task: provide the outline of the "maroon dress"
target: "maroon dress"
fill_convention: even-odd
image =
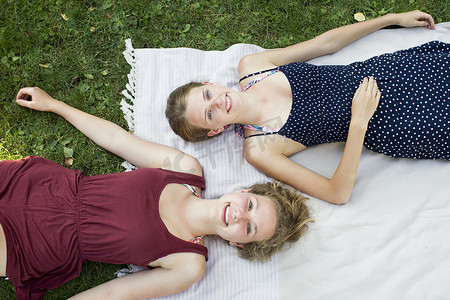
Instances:
[[[148,169],[144,168],[129,172],[92,176],[84,176],[81,171],[68,169],[41,157],[28,157],[21,160],[0,162],[0,222],[5,233],[7,248],[7,259],[6,274],[16,288],[17,299],[41,299],[48,289],[53,289],[72,279],[80,274],[82,263],[86,260],[117,264],[133,264],[146,267],[151,262],[159,258],[173,253],[192,252],[207,256],[207,249],[203,246],[182,240],[172,235],[166,228],[159,215],[159,198],[162,191],[168,183],[183,183],[204,188],[204,179],[198,176],[159,169]]]

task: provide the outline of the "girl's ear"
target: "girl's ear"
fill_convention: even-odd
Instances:
[[[228,243],[232,246],[234,246],[238,247],[243,248],[243,244],[241,243],[231,242],[231,241]]]
[[[223,127],[215,129],[209,131],[207,135],[211,137],[212,136],[216,135],[224,131],[225,128]]]

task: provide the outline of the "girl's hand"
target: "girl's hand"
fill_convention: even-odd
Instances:
[[[352,102],[352,122],[357,122],[366,128],[370,120],[377,108],[381,95],[376,82],[373,77],[365,78],[355,93]]]
[[[397,24],[403,27],[425,27],[429,29],[434,29],[435,27],[434,21],[432,16],[426,13],[417,10],[415,11],[408,12],[402,13],[400,13],[396,15],[398,19]]]
[[[16,97],[16,102],[21,106],[28,107],[28,108],[40,111],[51,111],[52,102],[53,103],[57,101],[46,93],[46,92],[39,88],[35,87],[27,87],[19,90],[19,91]]]

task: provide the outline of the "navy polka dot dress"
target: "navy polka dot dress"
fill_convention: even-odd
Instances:
[[[373,76],[376,80],[382,94],[379,106],[369,123],[364,144],[367,149],[393,157],[425,159],[450,159],[450,44],[434,41],[420,46],[375,57],[348,65],[338,65],[318,66],[301,62],[293,63],[279,67],[290,82],[293,96],[293,102],[290,114],[286,123],[277,133],[299,142],[308,147],[319,144],[346,141],[351,115],[351,103],[355,92],[364,77]]]

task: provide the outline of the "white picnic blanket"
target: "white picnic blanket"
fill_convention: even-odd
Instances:
[[[404,159],[393,159],[364,150],[351,200],[345,206],[337,206],[312,198],[309,203],[316,221],[305,236],[288,250],[277,255],[268,263],[249,262],[239,259],[234,249],[220,239],[208,238],[206,244],[209,250],[209,260],[204,278],[184,292],[167,299],[335,299],[450,299],[450,161],[416,161]],[[186,48],[164,49],[133,49],[129,39],[124,54],[131,67],[125,98],[122,102],[124,114],[132,131],[139,137],[172,146],[198,158],[203,166],[207,188],[203,195],[207,198],[217,197],[227,192],[244,188],[258,182],[271,180],[245,162],[242,152],[242,140],[235,136],[232,127],[219,137],[210,141],[194,144],[184,142],[172,132],[164,115],[167,96],[176,87],[190,81],[214,81],[238,89],[238,61],[242,56],[264,50],[254,45],[242,44],[233,45],[224,51],[202,51]],[[380,30],[349,45],[337,53],[312,60],[313,64],[345,64],[383,53],[419,45],[432,40],[450,42],[450,22],[437,24],[434,31],[421,28]],[[343,152],[343,143],[314,146],[295,155],[291,158],[325,176],[332,176]]]

